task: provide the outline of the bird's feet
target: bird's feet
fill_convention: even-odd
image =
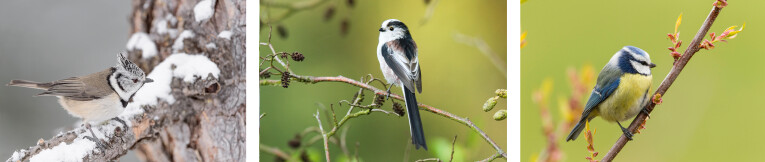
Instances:
[[[387,91],[386,99],[384,100],[388,100],[390,96],[391,92],[390,90],[393,86],[394,85],[390,85],[387,89],[386,93]]]
[[[629,131],[628,129],[624,128],[622,128],[622,130],[624,134],[630,141],[633,140],[632,136],[634,135],[630,132]]]
[[[617,121],[617,123],[620,127],[623,132],[623,133],[630,141],[634,139],[632,137],[633,135],[628,129],[624,127]]]
[[[646,108],[645,107],[640,111],[644,113],[645,113],[648,118],[650,118],[650,114]]]
[[[124,126],[122,127],[124,131],[127,131],[128,127],[125,121],[117,117],[115,117],[110,120],[114,120],[119,122]]]
[[[96,147],[102,152],[106,152],[105,151],[107,147],[102,141],[98,139],[91,128],[91,125],[87,123],[83,126],[85,126],[85,128],[89,130],[91,134],[91,136],[83,136],[84,139],[87,139],[92,141],[96,143]]]

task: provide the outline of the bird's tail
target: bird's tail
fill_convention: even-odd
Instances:
[[[46,89],[50,88],[50,84],[48,83],[42,83],[30,81],[22,80],[11,80],[11,82],[6,85],[9,86],[13,86],[29,88],[40,89],[46,90]]]
[[[579,121],[574,127],[568,136],[566,141],[571,141],[576,139],[585,127],[585,123],[587,120],[586,116],[583,116]]]
[[[412,137],[412,141],[418,150],[421,145],[426,151],[427,149],[424,132],[421,121],[419,113],[418,104],[413,91],[405,87],[407,86],[402,86],[407,109],[410,128],[410,132]]]

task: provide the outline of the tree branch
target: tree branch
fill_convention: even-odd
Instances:
[[[490,137],[479,128],[471,121],[467,118],[463,118],[437,108],[425,104],[419,103],[419,108],[426,111],[442,116],[460,123],[465,125],[471,128],[475,132],[480,134],[486,142],[490,144],[497,152],[502,158],[506,158],[506,152],[499,147]],[[375,87],[365,83],[341,76],[333,77],[326,77],[304,76],[298,75],[291,73],[290,76],[293,80],[304,83],[310,83],[312,84],[326,82],[339,82],[348,84],[371,91],[378,95],[387,95],[387,91],[379,89]],[[260,85],[262,86],[266,85],[275,86],[281,86],[282,84],[280,80],[260,79]],[[401,101],[405,101],[402,97],[396,94],[390,94],[390,98],[395,99]]]
[[[696,52],[700,51],[700,44],[722,9],[722,7],[713,7],[705,21],[680,59],[675,62],[670,72],[662,82],[652,97],[658,95],[664,96],[664,95]],[[612,161],[625,145],[629,141],[625,135],[622,135],[604,157],[601,161]],[[633,134],[649,115],[644,113],[639,113],[628,128]],[[650,114],[656,105],[654,102],[649,102],[645,108]]]
[[[122,123],[112,120],[92,127],[97,139],[106,144],[106,149],[100,150],[95,148],[93,142],[82,138],[91,134],[86,129],[78,128],[60,134],[45,141],[41,140],[36,145],[15,152],[7,161],[25,161],[38,157],[43,158],[42,154],[65,156],[67,160],[49,160],[53,161],[115,161],[132,149],[140,159],[146,161],[244,161],[246,148],[245,119],[246,115],[245,84],[245,0],[217,0],[209,6],[200,6],[213,12],[211,17],[201,21],[196,21],[194,8],[198,5],[207,5],[196,1],[174,1],[132,0],[131,34],[139,34],[148,35],[149,39],[139,44],[154,44],[149,51],[156,51],[151,54],[142,52],[143,46],[128,47],[128,58],[146,72],[148,78],[153,78],[155,82],[144,85],[119,118],[126,122],[127,128]],[[177,36],[181,32],[192,32],[193,36],[185,37]],[[219,70],[216,75],[200,69],[214,69]],[[185,70],[187,78],[176,77],[184,74],[174,69]],[[182,49],[172,49],[173,44],[178,42]],[[196,61],[193,65],[185,64],[190,60]],[[73,155],[75,149],[81,154]]]
[[[288,56],[292,56],[293,60],[298,61],[302,61],[302,54],[296,52],[291,54],[282,52],[277,52],[271,42],[272,30],[270,30],[268,36],[268,42],[261,42],[259,45],[268,46],[272,53],[265,57],[260,57],[260,67],[268,60],[270,65],[264,70],[260,70],[260,86],[281,86],[285,88],[289,87],[289,82],[293,80],[304,83],[309,83],[313,84],[323,82],[339,82],[349,84],[360,88],[349,110],[345,117],[339,122],[335,126],[330,132],[324,133],[323,129],[321,132],[326,144],[326,139],[334,134],[339,126],[349,119],[355,117],[368,114],[376,109],[367,107],[361,106],[359,104],[363,90],[369,90],[380,96],[388,95],[393,99],[404,101],[403,97],[396,94],[390,94],[386,91],[382,90],[370,85],[370,82],[377,81],[386,86],[385,82],[372,76],[371,74],[367,75],[369,79],[366,83],[341,76],[333,77],[326,77],[304,76],[295,74],[289,67]],[[485,133],[467,118],[463,118],[437,108],[420,103],[417,105],[421,109],[434,113],[463,124],[471,128],[482,136],[486,142],[490,144],[497,151],[495,155],[485,160],[493,160],[497,158],[507,158],[506,152],[501,148]],[[271,74],[267,69],[272,69],[281,72],[282,80],[273,80],[267,79]],[[365,109],[350,115],[351,110],[356,106],[361,107]],[[277,61],[284,69],[277,68],[272,62]],[[390,114],[381,108],[376,110]],[[318,117],[318,111],[316,117],[321,127],[321,122]],[[295,55],[300,55],[301,59],[295,59]],[[500,96],[502,91],[498,90],[496,95]],[[327,160],[329,160],[329,156],[327,151]],[[284,60],[279,59],[281,56]],[[269,22],[269,29],[271,27]]]

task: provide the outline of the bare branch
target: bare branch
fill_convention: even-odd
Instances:
[[[701,42],[723,8],[714,6],[708,16],[695,36],[689,46],[679,60],[677,60],[670,71],[662,82],[653,96],[659,95],[664,96],[667,91],[677,78],[694,54],[700,50],[700,44]],[[601,161],[612,161],[629,140],[626,136],[622,135],[604,157]],[[639,113],[627,129],[634,133],[638,128],[647,118],[649,114]],[[656,105],[654,102],[649,102],[644,109],[650,114]]]
[[[328,162],[330,162],[329,150],[328,145],[328,135],[324,133],[324,130],[322,126],[321,121],[319,117],[319,112],[317,109],[317,113],[314,116],[316,119],[318,123],[320,131],[321,131],[321,135],[323,139],[324,148],[326,160]]]
[[[506,158],[506,152],[499,147],[490,137],[479,128],[471,121],[467,118],[463,118],[455,115],[448,112],[425,104],[419,103],[419,108],[426,111],[448,118],[465,125],[471,128],[474,132],[478,133],[483,137],[485,141],[492,145],[501,157]],[[293,80],[300,82],[307,83],[337,82],[345,83],[374,92],[377,95],[387,95],[387,91],[379,89],[368,84],[348,78],[342,76],[332,77],[325,77],[303,76],[298,75],[294,74],[290,74]],[[260,85],[281,85],[281,80],[272,80],[264,79],[260,81]],[[400,101],[404,101],[400,95],[394,94],[390,94],[390,98],[395,99]],[[346,121],[345,117],[344,119],[340,121],[341,125]]]

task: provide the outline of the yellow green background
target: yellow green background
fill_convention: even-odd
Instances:
[[[716,43],[717,48],[709,51],[703,49],[695,55],[663,98],[664,102],[655,109],[641,134],[637,134],[634,140],[628,143],[615,160],[620,161],[745,161],[762,160],[765,140],[761,140],[765,110],[765,79],[761,72],[765,68],[762,44],[765,9],[765,1],[737,1],[729,1],[729,6],[723,9],[710,31],[720,33],[729,26],[746,24],[744,31],[728,43]],[[712,8],[713,0],[647,1],[617,1],[605,0],[583,1],[565,1],[529,0],[521,5],[521,30],[527,32],[528,45],[521,49],[521,113],[522,118],[521,137],[521,161],[528,161],[541,152],[547,143],[542,133],[542,122],[538,105],[532,102],[532,92],[540,87],[544,78],[550,78],[555,83],[550,102],[553,120],[556,124],[562,120],[558,107],[557,97],[567,97],[571,92],[566,72],[567,67],[581,69],[584,65],[592,65],[597,73],[615,52],[627,44],[641,48],[649,53],[653,62],[659,66],[653,69],[653,91],[665,77],[671,68],[673,60],[666,48],[672,46],[666,34],[673,32],[678,14],[683,13],[682,24],[679,29],[684,51]],[[616,124],[597,118],[591,121],[591,127],[597,129],[594,140],[595,148],[600,154],[596,159],[602,158],[621,134]],[[584,161],[589,154],[583,136],[573,142],[564,142],[566,133],[557,139],[567,161]]]
[[[322,76],[344,76],[355,79],[370,73],[377,77],[382,77],[376,55],[380,24],[387,19],[396,18],[407,24],[419,48],[419,59],[422,70],[423,90],[417,97],[418,101],[470,119],[496,141],[503,149],[507,149],[507,121],[496,121],[491,118],[497,110],[506,109],[506,100],[501,98],[494,111],[482,112],[481,107],[487,99],[493,96],[496,89],[506,88],[505,70],[498,69],[477,48],[457,42],[454,37],[458,33],[483,39],[492,50],[497,53],[501,63],[506,67],[506,1],[487,0],[473,1],[439,1],[431,19],[425,24],[421,23],[426,11],[426,4],[422,1],[397,0],[393,1],[369,1],[355,0],[355,7],[349,8],[343,0],[326,2],[314,8],[298,12],[281,23],[289,33],[286,39],[273,34],[272,42],[277,51],[293,52],[298,51],[304,54],[306,58],[304,62],[291,62],[291,68],[299,75]],[[259,125],[260,143],[288,151],[287,141],[293,138],[295,134],[311,126],[318,126],[313,116],[319,108],[318,103],[328,106],[342,100],[349,100],[358,89],[347,84],[333,83],[304,84],[293,81],[289,88],[260,86],[260,114],[266,113]],[[358,156],[365,161],[401,161],[410,137],[407,117],[388,116],[380,112],[349,120],[350,131],[347,136],[349,151],[353,155],[356,142],[360,142]],[[459,123],[429,112],[421,111],[429,151],[411,149],[410,160],[436,157],[447,160],[452,138],[457,135],[455,161],[472,161],[487,158],[495,152],[493,148],[469,128]],[[315,143],[308,151],[312,158],[324,159],[321,143]],[[331,144],[330,148],[332,160],[346,159],[337,145]],[[340,35],[340,21],[345,18],[349,20],[350,27],[346,36]],[[328,6],[335,6],[335,16],[327,22],[322,19]],[[269,30],[267,25],[261,28],[258,41],[266,42]],[[336,107],[338,119],[346,113],[348,106]],[[265,13],[269,11],[267,5],[261,5],[261,20],[267,22]],[[265,46],[259,46],[260,57],[272,52]],[[261,160],[267,161],[274,159],[273,155],[261,152]],[[271,7],[270,12],[276,16],[285,10]],[[384,108],[390,111],[391,103],[385,102]],[[364,103],[369,104],[373,98],[367,97]],[[391,92],[400,93],[400,88],[394,88]],[[304,142],[317,134],[304,137]],[[324,123],[325,130],[331,125]],[[323,121],[330,120],[321,115]],[[269,79],[279,79],[278,75]],[[367,91],[366,96],[373,96]]]

